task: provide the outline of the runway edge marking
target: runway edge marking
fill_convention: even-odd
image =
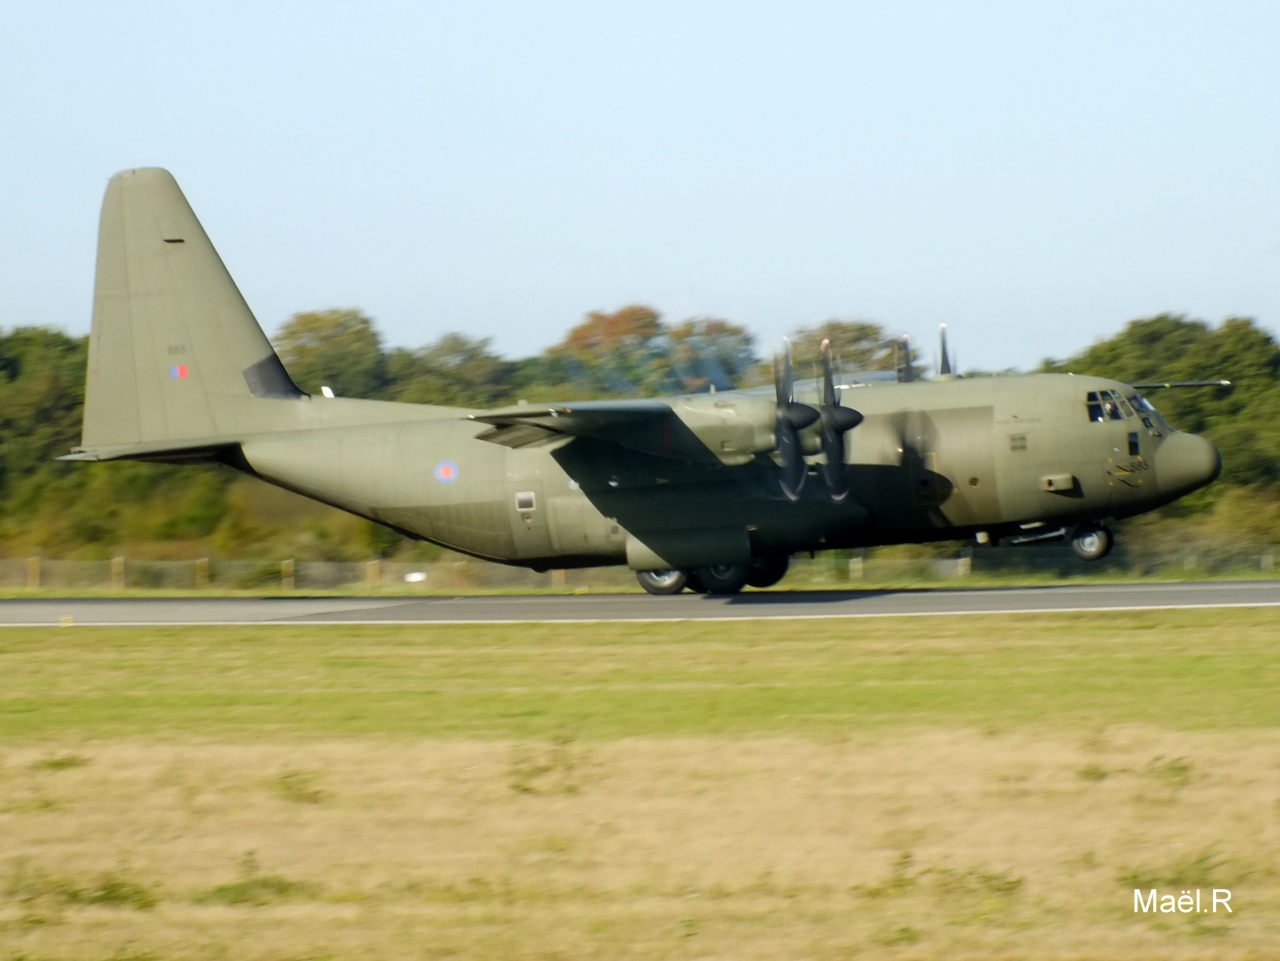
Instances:
[[[1023,614],[1109,613],[1147,611],[1235,609],[1260,609],[1280,607],[1280,600],[1249,603],[1214,603],[1038,608],[1013,608],[981,611],[956,610],[894,612],[864,612],[841,614],[772,614],[749,616],[637,617],[553,618],[539,619],[515,617],[506,618],[394,619],[362,620],[279,619],[236,621],[85,621],[77,619],[73,624],[61,625],[56,621],[16,622],[0,624],[0,628],[64,627],[114,627],[129,628],[152,627],[363,626],[454,626],[496,624],[578,624],[734,622],[749,620],[832,620],[909,617],[997,616]]]

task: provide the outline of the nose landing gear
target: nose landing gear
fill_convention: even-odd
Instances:
[[[1109,554],[1114,544],[1114,534],[1105,524],[1090,524],[1079,525],[1071,533],[1071,548],[1078,557],[1086,561],[1100,560]]]

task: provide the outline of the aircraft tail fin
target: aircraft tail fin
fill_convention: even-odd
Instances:
[[[130,449],[153,451],[227,440],[226,408],[253,398],[300,398],[306,396],[292,382],[171,174],[156,167],[119,172],[108,183],[101,216],[82,439],[83,451],[125,457]]]

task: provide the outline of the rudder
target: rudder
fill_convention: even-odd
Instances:
[[[209,442],[225,436],[227,425],[219,423],[219,399],[254,397],[297,398],[305,396],[292,382],[171,174],[157,167],[117,173],[108,184],[101,214],[82,441],[85,449]]]

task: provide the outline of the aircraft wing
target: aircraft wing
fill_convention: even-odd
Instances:
[[[514,448],[545,445],[563,437],[582,437],[608,441],[649,454],[712,465],[721,463],[717,457],[680,418],[669,404],[658,400],[628,400],[624,401],[589,401],[563,405],[520,405],[471,416],[472,420],[490,425],[492,429],[477,436],[480,439]]]

